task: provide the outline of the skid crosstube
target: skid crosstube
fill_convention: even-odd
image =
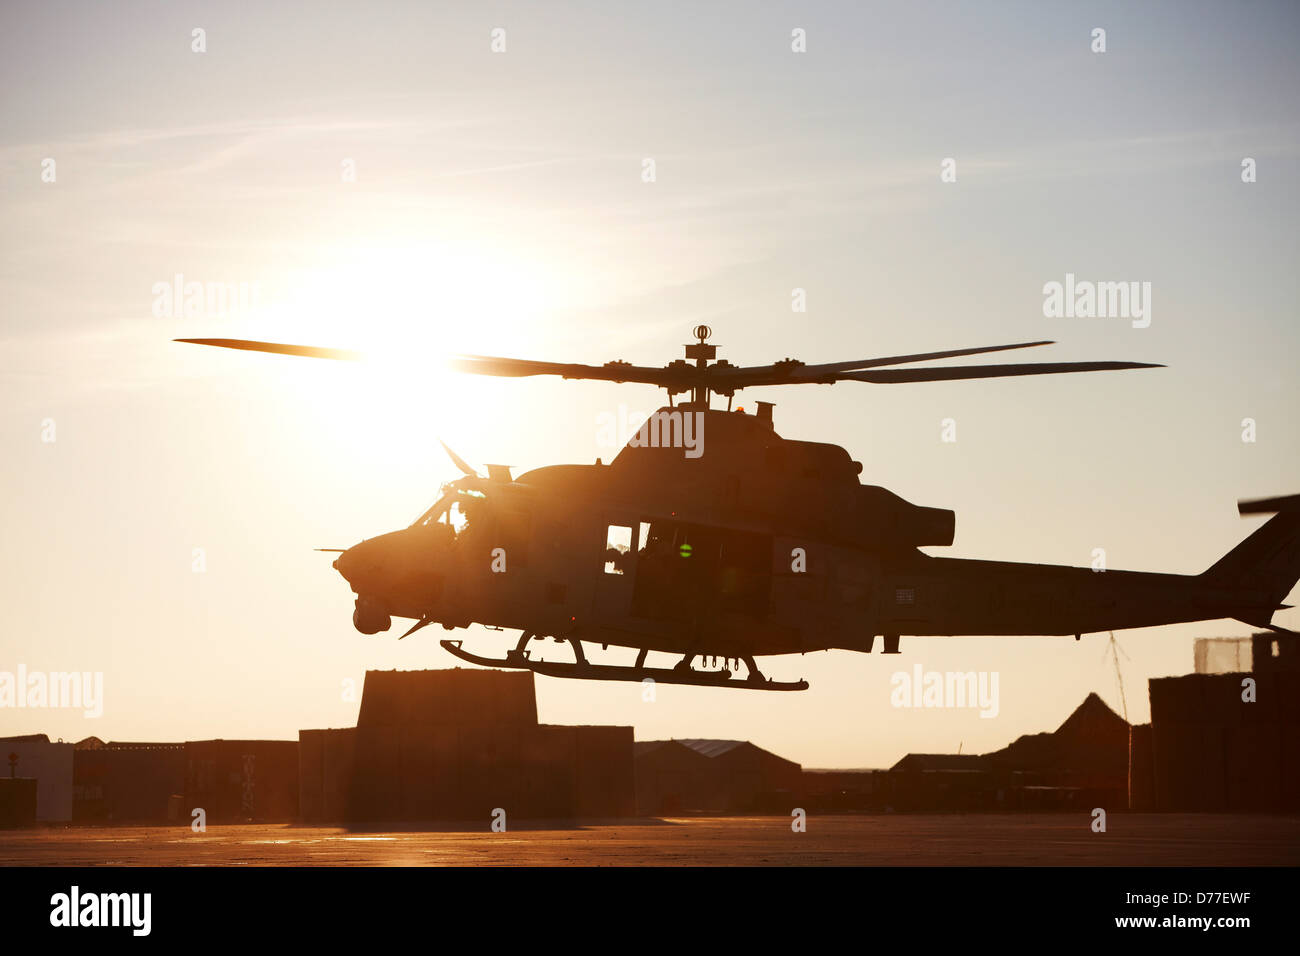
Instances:
[[[702,672],[689,668],[683,669],[604,665],[586,663],[550,662],[530,659],[518,650],[509,651],[504,659],[487,658],[464,649],[461,641],[444,639],[440,642],[442,647],[462,660],[483,666],[527,669],[541,675],[562,678],[596,680],[619,680],[637,682],[652,679],[657,683],[774,691],[800,691],[810,687],[805,679],[793,682],[771,680],[767,678],[733,678],[726,672]]]

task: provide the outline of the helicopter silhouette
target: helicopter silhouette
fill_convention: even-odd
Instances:
[[[919,548],[953,544],[955,512],[914,505],[883,487],[861,483],[862,466],[838,445],[785,439],[775,432],[771,403],[759,402],[756,415],[731,410],[733,395],[745,387],[853,381],[880,384],[940,381],[1160,367],[1146,363],[1109,361],[894,368],[919,362],[1055,344],[1039,341],[809,365],[790,358],[769,365],[742,367],[717,359],[709,327],[700,325],[682,358],[658,368],[613,361],[600,366],[475,355],[456,356],[448,364],[463,373],[513,377],[543,375],[656,385],[667,390],[669,404],[653,413],[609,464],[543,466],[513,478],[507,466],[489,465],[484,477],[444,444],[463,477],[445,484],[437,501],[409,526],[339,550],[334,566],[355,592],[354,626],[368,636],[390,629],[394,617],[415,621],[402,638],[436,622],[448,630],[478,625],[521,631],[517,646],[500,660],[470,652],[459,639],[440,643],[464,661],[567,678],[642,681],[783,691],[807,689],[807,682],[772,680],[761,673],[754,658],[836,649],[870,652],[880,636],[883,654],[899,653],[900,636],[1072,635],[1227,617],[1288,634],[1270,620],[1300,575],[1300,495],[1239,503],[1239,512],[1277,514],[1204,573],[1183,575],[934,557]],[[355,361],[361,354],[334,348],[204,337],[177,342],[312,358]],[[583,644],[636,649],[632,665],[599,664],[588,661]],[[534,659],[529,642],[547,638],[572,645],[573,662]],[[682,655],[672,668],[646,666],[649,651]],[[714,395],[727,397],[727,409],[710,407]]]

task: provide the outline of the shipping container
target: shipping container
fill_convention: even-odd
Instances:
[[[207,823],[260,822],[288,822],[297,818],[299,793],[298,741],[231,740],[186,741],[185,799],[190,813],[197,808],[204,809]]]

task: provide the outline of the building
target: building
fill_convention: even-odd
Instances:
[[[709,795],[711,771],[708,757],[676,740],[638,741],[634,744],[637,810],[643,815],[676,814],[688,809],[703,810],[710,801]]]
[[[898,761],[885,776],[879,794],[886,808],[905,810],[965,810],[990,809],[996,806],[998,786],[989,758],[980,755],[908,754]]]
[[[687,811],[727,813],[760,811],[788,813],[799,804],[803,772],[799,765],[745,741],[704,739],[675,739],[639,742],[635,745],[637,806],[641,814],[668,814]]]
[[[803,795],[803,806],[810,812],[860,812],[873,810],[881,808],[881,782],[884,772],[876,769],[814,769],[804,768],[801,777],[801,787]]]
[[[1131,726],[1092,693],[1056,731],[1023,736],[1000,751],[978,756],[911,754],[875,782],[874,805],[906,810],[964,810],[987,809],[1058,810],[1096,807],[1187,812],[1300,812],[1300,642],[1292,635],[1268,633],[1245,638],[1199,638],[1194,645],[1195,674],[1149,680],[1151,724]]]
[[[1134,728],[1092,692],[1053,733],[1022,736],[1007,747],[987,755],[1004,791],[998,805],[1009,808],[1034,809],[1068,809],[1102,807],[1125,809],[1129,807],[1130,741]]]
[[[52,742],[43,734],[0,738],[0,754],[7,758],[4,766],[12,776],[36,779],[36,797],[35,818],[37,822],[61,823],[73,820],[73,795],[74,749],[72,744],[60,741]]]
[[[1025,735],[1000,750],[984,755],[908,754],[878,782],[878,802],[889,808],[901,810],[1057,810],[1103,807],[1122,809],[1129,807],[1130,775],[1139,780],[1150,780],[1150,761],[1132,763],[1134,754],[1142,755],[1141,747],[1134,749],[1131,741],[1143,737],[1144,728],[1133,728],[1095,694],[1090,694],[1055,731]],[[1152,786],[1138,783],[1139,793],[1148,794]]]
[[[628,817],[636,813],[631,727],[539,725],[531,672],[455,670],[367,673],[357,727],[301,731],[297,741],[207,739],[182,743],[109,742],[91,736],[73,746],[38,735],[0,740],[12,774],[0,790],[0,826],[45,822],[189,824],[200,809],[207,824],[250,822],[410,822],[461,818],[487,820],[497,808],[516,818],[586,819]]]

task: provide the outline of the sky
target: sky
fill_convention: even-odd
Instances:
[[[1031,360],[1136,360],[1166,368],[998,381],[752,389],[739,402],[773,401],[780,435],[842,445],[864,465],[863,481],[957,514],[955,545],[929,554],[1089,566],[1101,547],[1108,567],[1198,574],[1259,525],[1236,514],[1236,500],[1300,491],[1297,277],[1300,248],[1300,9],[1290,3],[619,3],[11,3],[0,7],[0,670],[103,672],[103,716],[64,709],[0,709],[0,732],[127,740],[294,737],[300,728],[354,725],[358,705],[343,689],[370,669],[455,667],[433,627],[404,641],[354,632],[351,592],[322,553],[410,523],[457,473],[437,444],[440,437],[469,461],[529,467],[611,458],[600,420],[654,410],[661,398],[650,386],[454,376],[438,364],[451,351],[582,362],[668,363],[702,321],[729,362],[760,365],[792,355],[809,363],[1043,339]],[[1248,635],[1249,626],[1221,621],[1118,632],[1124,704],[1107,637],[903,638],[901,657],[832,652],[762,661],[770,676],[811,681],[806,693],[773,694],[662,686],[651,704],[636,684],[536,680],[542,722],[634,725],[637,738],[744,738],[810,767],[886,767],[908,752],[982,752],[1059,724],[1090,691],[1144,722],[1147,679],[1190,672],[1195,637]],[[927,670],[998,673],[999,711],[893,708],[891,675],[919,663]],[[1044,286],[1066,278],[1151,283],[1151,320],[1044,316]],[[365,348],[384,360],[354,366],[174,345],[180,336],[229,336]],[[241,307],[189,315],[160,298],[176,278],[248,290]],[[474,627],[472,645],[491,654],[515,640]]]

